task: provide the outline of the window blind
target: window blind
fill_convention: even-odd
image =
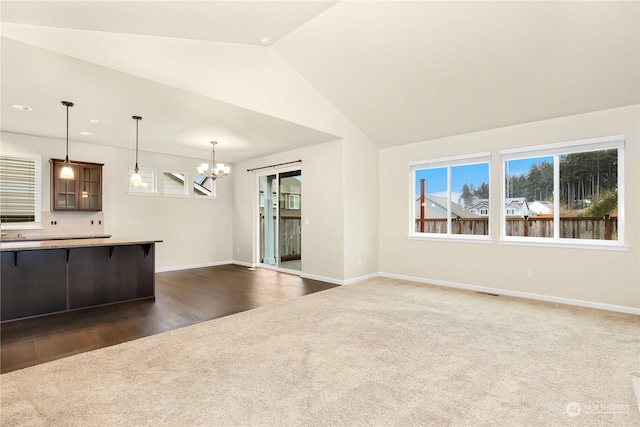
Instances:
[[[39,222],[40,217],[39,206],[39,161],[35,159],[6,156],[0,156],[0,222],[5,223],[30,222]]]

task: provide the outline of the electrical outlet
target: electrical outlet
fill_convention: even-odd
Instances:
[[[528,272],[527,270],[527,278],[529,279],[533,279],[533,271],[529,270]]]
[[[94,225],[94,220],[91,220],[90,224],[91,222],[91,225]]]

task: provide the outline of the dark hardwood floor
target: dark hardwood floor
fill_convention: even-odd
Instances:
[[[276,302],[332,288],[336,285],[264,269],[255,269],[234,265],[220,266],[160,273],[156,273],[156,301],[137,301],[3,323],[1,327],[1,372],[5,373],[80,353],[167,331],[263,306]]]

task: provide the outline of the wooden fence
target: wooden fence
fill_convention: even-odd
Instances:
[[[604,216],[606,217],[560,217],[560,238],[610,240],[617,240],[618,232],[617,228],[618,222],[616,217]],[[529,218],[506,218],[506,236],[553,237],[553,218],[543,217],[531,217]],[[452,234],[481,235],[488,235],[488,218],[457,218],[452,220]],[[447,220],[440,218],[424,219],[424,233],[432,233],[445,234],[447,230]],[[416,218],[416,230],[420,230],[419,226],[420,220]]]
[[[297,216],[283,216],[280,218],[279,227],[280,257],[282,261],[301,259],[301,217]],[[264,216],[260,215],[260,236],[264,236]],[[263,238],[260,250],[260,260],[264,260],[264,246],[265,242]],[[276,217],[274,216],[273,220],[275,221]]]

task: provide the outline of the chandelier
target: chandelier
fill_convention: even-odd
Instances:
[[[211,169],[209,169],[209,164],[203,162],[197,169],[199,174],[207,177],[212,180],[228,175],[230,171],[230,167],[226,166],[222,163],[216,164],[215,155],[215,145],[218,143],[215,141],[211,141],[212,147],[211,161],[212,161]]]

